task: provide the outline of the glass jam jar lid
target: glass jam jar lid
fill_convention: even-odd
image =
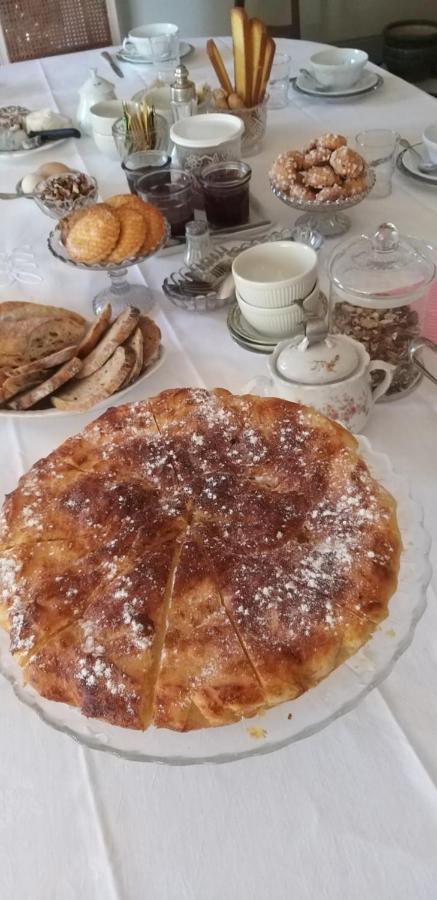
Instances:
[[[395,225],[385,222],[371,235],[362,234],[359,238],[337,248],[329,263],[329,276],[339,299],[356,305],[373,308],[390,308],[407,304],[422,296],[427,286],[435,277],[436,269],[425,244],[401,235]]]

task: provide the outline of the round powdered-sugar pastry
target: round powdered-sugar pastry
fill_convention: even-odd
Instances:
[[[329,187],[335,184],[337,180],[335,173],[329,165],[323,166],[315,166],[311,168],[303,174],[303,180],[306,185],[315,189],[321,189],[325,187]]]
[[[339,134],[328,133],[321,136],[317,139],[317,145],[325,147],[333,151],[347,144],[347,139],[343,135]]]
[[[345,179],[343,186],[345,194],[348,196],[351,196],[365,192],[367,188],[367,182],[365,176],[360,176],[355,178],[349,178]]]
[[[323,188],[317,195],[317,200],[324,202],[334,202],[337,200],[345,198],[346,193],[343,187],[338,184],[331,185],[333,186]]]
[[[364,171],[364,160],[357,152],[346,146],[341,146],[332,153],[330,163],[335,172],[340,176],[355,179]]]
[[[330,162],[331,150],[326,147],[320,146],[312,149],[305,154],[303,163],[305,169],[309,169],[315,166],[325,165]]]
[[[290,197],[301,200],[306,201],[312,201],[316,199],[316,193],[308,187],[302,184],[296,183],[289,186],[289,193]]]

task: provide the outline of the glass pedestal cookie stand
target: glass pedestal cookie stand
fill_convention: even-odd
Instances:
[[[145,253],[126,259],[121,263],[107,263],[103,262],[91,264],[78,262],[70,257],[62,241],[59,227],[55,228],[50,234],[47,241],[49,250],[57,259],[66,264],[77,268],[94,271],[106,272],[110,281],[110,285],[98,292],[93,299],[92,304],[94,313],[98,315],[107,303],[111,304],[113,315],[117,315],[126,307],[130,305],[138,308],[144,313],[149,312],[155,304],[159,293],[155,292],[145,284],[131,284],[127,277],[129,267],[140,264],[160,250],[167,241],[169,234],[168,224],[159,242]]]
[[[343,198],[332,201],[304,200],[294,197],[282,191],[272,183],[271,188],[274,195],[289,207],[303,213],[296,221],[296,225],[305,226],[313,231],[317,231],[324,237],[334,237],[344,233],[351,227],[350,219],[344,214],[344,210],[351,208],[364,200],[370,192],[375,182],[375,175],[370,168],[367,172],[367,186],[365,191]]]

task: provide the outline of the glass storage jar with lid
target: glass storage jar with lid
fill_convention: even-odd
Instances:
[[[436,268],[426,244],[410,237],[401,235],[395,225],[385,222],[371,235],[364,234],[345,245],[341,244],[334,252],[329,263],[331,332],[345,334],[361,342],[372,359],[381,359],[393,365],[395,370],[390,388],[383,399],[394,399],[411,390],[421,380],[421,372],[414,366],[409,354],[410,343],[421,335],[425,317],[428,288],[436,275]]]

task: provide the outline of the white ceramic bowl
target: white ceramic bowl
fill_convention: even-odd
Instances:
[[[97,133],[105,135],[112,135],[112,127],[114,123],[123,113],[122,102],[118,100],[107,100],[98,102],[90,107],[89,118],[93,134]]]
[[[296,300],[306,297],[313,289],[317,279],[317,255],[313,249],[301,243],[289,241],[278,241],[254,246],[240,253],[233,261],[232,270],[237,291],[244,300],[253,306],[274,309],[287,307]]]
[[[322,85],[337,89],[346,89],[352,87],[359,79],[368,60],[368,54],[361,50],[334,47],[316,53],[311,56],[309,62],[309,68],[318,82]]]
[[[427,151],[429,157],[432,162],[437,164],[437,123],[427,126],[423,132],[422,136],[423,142]]]
[[[262,335],[276,337],[279,339],[292,335],[296,332],[303,320],[303,313],[301,307],[295,303],[289,305],[278,309],[264,308],[253,306],[244,301],[236,290],[236,298],[242,314],[248,323],[257,331]]]
[[[93,132],[93,138],[97,147],[103,155],[112,160],[120,161],[119,154],[112,133],[111,135],[101,134],[97,132]]]

